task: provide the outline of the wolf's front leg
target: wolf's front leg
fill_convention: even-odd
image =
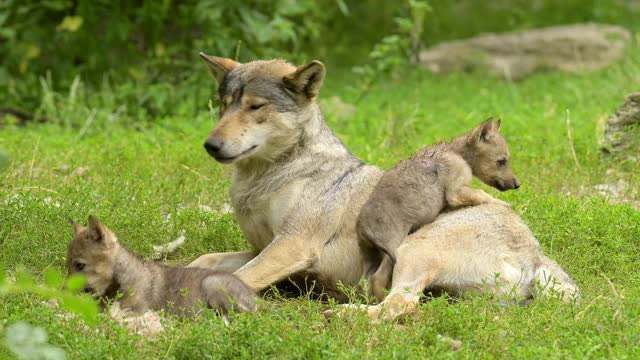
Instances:
[[[188,267],[194,267],[210,269],[218,271],[232,272],[236,271],[253,259],[256,253],[249,251],[243,252],[216,253],[206,254],[201,256],[189,264]]]
[[[511,208],[510,204],[501,200],[496,199],[481,189],[475,189],[467,186],[463,186],[457,189],[449,191],[446,196],[448,204],[453,207],[472,206],[491,203],[502,205]]]
[[[309,269],[317,260],[317,254],[312,245],[313,240],[313,236],[277,236],[262,252],[237,271],[235,273],[239,278],[256,291],[260,291],[281,280],[285,279],[289,276],[301,271]]]

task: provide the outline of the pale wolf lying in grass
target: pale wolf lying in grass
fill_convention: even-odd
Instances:
[[[400,162],[382,176],[360,213],[357,224],[358,233],[365,246],[373,246],[387,254],[373,279],[373,289],[377,299],[382,300],[381,283],[386,284],[390,279],[396,257],[396,250],[404,238],[412,232],[431,222],[447,207],[471,206],[488,203],[493,203],[509,206],[506,202],[494,198],[482,190],[469,187],[473,175],[477,177],[485,183],[502,191],[516,189],[520,186],[511,169],[510,154],[506,140],[499,132],[501,121],[495,122],[490,118],[475,128],[470,133],[456,138],[450,143],[442,143],[427,147],[417,152],[407,159]]]
[[[357,286],[361,279],[370,277],[379,267],[382,257],[379,251],[360,246],[356,230],[356,221],[361,209],[382,175],[381,169],[364,163],[350,152],[335,136],[325,122],[316,100],[325,76],[325,66],[316,61],[297,68],[282,60],[258,61],[242,64],[229,59],[202,55],[219,84],[220,119],[205,142],[206,151],[220,163],[233,164],[230,192],[234,215],[253,250],[242,252],[204,254],[189,265],[233,272],[253,289],[260,290],[288,277],[304,290],[306,281],[316,281],[316,288],[341,300],[347,299],[338,285]],[[401,246],[394,276],[399,276],[398,284],[406,285],[413,275],[412,290],[433,284],[422,277],[432,273],[430,266],[440,275],[439,281],[459,290],[475,288],[504,269],[500,264],[509,263],[512,274],[505,274],[505,278],[514,279],[517,272],[523,278],[515,284],[528,292],[534,278],[528,274],[547,274],[553,276],[569,292],[577,289],[571,280],[557,265],[549,266],[549,260],[542,255],[538,242],[516,213],[503,206],[480,205],[438,215],[434,222],[419,229]],[[487,264],[470,272],[460,269],[460,275],[452,267],[443,273],[438,271],[443,264],[470,258],[476,259],[473,264]],[[455,252],[441,252],[437,262],[431,261],[435,249],[465,242],[493,246],[496,250],[488,254],[485,248],[457,246]],[[395,280],[392,291],[400,292]]]
[[[81,226],[72,221],[74,237],[69,246],[67,264],[69,274],[82,273],[86,278],[85,291],[101,298],[119,301],[121,308],[131,310],[137,313],[142,313],[148,310],[165,310],[174,314],[186,316],[192,315],[205,306],[226,315],[232,309],[237,312],[256,310],[256,294],[246,285],[234,275],[205,269],[173,267],[165,266],[158,263],[143,261],[120,245],[114,233],[94,217],[90,215],[88,227]]]
[[[579,301],[580,297],[578,286],[559,265],[544,255],[538,241],[518,215],[509,208],[494,204],[487,204],[459,209],[439,215],[434,222],[426,225],[407,237],[397,249],[397,262],[393,270],[393,279],[390,292],[381,304],[365,307],[371,318],[394,318],[415,309],[423,290],[443,290],[453,295],[462,295],[467,292],[488,293],[504,300],[525,300],[537,295],[555,295],[568,302]]]

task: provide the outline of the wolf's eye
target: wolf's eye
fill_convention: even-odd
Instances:
[[[260,104],[254,104],[250,105],[249,109],[250,108],[252,110],[257,110],[264,106],[266,104],[262,103]]]
[[[497,162],[498,166],[502,167],[506,166],[506,161],[507,163],[506,159],[501,159],[503,160],[498,160]]]
[[[79,262],[75,262],[74,265],[75,270],[79,272],[82,272],[85,268],[86,264]]]

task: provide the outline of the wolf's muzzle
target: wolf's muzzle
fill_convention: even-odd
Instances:
[[[204,146],[209,155],[213,157],[217,157],[224,143],[216,138],[208,138],[205,143]]]

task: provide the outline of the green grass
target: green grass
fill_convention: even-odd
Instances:
[[[377,85],[358,106],[357,111],[349,120],[328,119],[332,128],[355,154],[386,169],[424,145],[448,139],[466,131],[489,116],[502,117],[502,130],[510,143],[515,173],[523,184],[521,190],[503,193],[475,184],[512,203],[538,237],[545,252],[562,265],[581,287],[584,301],[578,306],[569,306],[552,299],[534,301],[529,307],[501,306],[490,299],[478,296],[452,303],[443,297],[424,302],[419,312],[398,323],[371,324],[363,314],[356,313],[328,322],[320,315],[323,309],[334,306],[306,298],[269,300],[258,314],[236,315],[228,327],[210,313],[191,321],[166,320],[166,331],[153,339],[129,334],[105,316],[96,330],[85,329],[80,319],[62,320],[60,311],[47,308],[43,299],[27,293],[0,298],[0,338],[8,325],[21,320],[46,328],[51,343],[64,349],[70,358],[267,358],[413,358],[458,356],[468,358],[640,358],[640,331],[636,323],[640,312],[640,212],[628,204],[612,205],[593,190],[593,185],[622,178],[633,188],[640,186],[640,174],[627,164],[600,163],[596,131],[598,120],[611,114],[640,80],[639,50],[635,47],[623,62],[596,73],[573,75],[553,73],[537,75],[523,82],[513,84],[477,75],[434,76],[419,70],[408,70]],[[40,280],[47,269],[64,270],[66,247],[72,236],[68,218],[83,222],[93,213],[115,230],[123,244],[144,256],[151,256],[152,246],[175,239],[183,229],[186,233],[186,244],[166,259],[170,264],[185,264],[203,253],[248,248],[232,215],[223,211],[228,196],[229,168],[214,162],[201,147],[214,122],[203,103],[201,112],[192,118],[168,116],[138,127],[98,122],[83,129],[61,125],[35,124],[22,128],[8,126],[0,130],[0,149],[5,149],[12,160],[0,174],[0,262],[10,273],[21,267]],[[338,95],[347,103],[357,97],[346,85],[356,80],[331,69],[322,98]],[[574,145],[580,167],[575,164],[567,136],[566,110],[570,111]],[[447,336],[462,341],[460,352],[454,353],[437,335]],[[611,168],[619,170],[618,176],[605,175]],[[8,355],[0,346],[0,358]]]

